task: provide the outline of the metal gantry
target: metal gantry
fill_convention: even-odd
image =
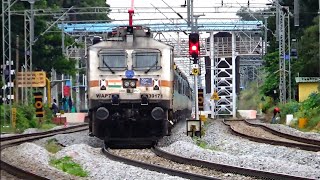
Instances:
[[[1,69],[3,74],[2,77],[3,86],[1,87],[2,91],[1,100],[4,104],[9,104],[10,110],[12,106],[12,101],[14,97],[12,87],[13,89],[12,74],[12,68],[13,62],[11,58],[11,11],[10,13],[11,0],[2,0],[2,49],[2,56],[3,56]],[[4,109],[3,116],[6,117],[7,112],[5,107]],[[9,116],[11,120],[11,113],[9,113]]]
[[[287,87],[289,90],[289,100],[291,100],[291,60],[290,53],[291,49],[290,44],[291,41],[290,36],[290,16],[293,16],[290,12],[288,7],[281,6],[279,2],[279,0],[275,0],[274,5],[276,6],[277,14],[277,34],[279,46],[279,99],[281,103],[286,103],[287,101]],[[286,70],[286,60],[290,61],[289,62],[289,70],[290,71]],[[286,80],[287,75],[286,77],[287,72],[289,75],[289,83],[287,86]],[[287,19],[287,24],[286,22]]]

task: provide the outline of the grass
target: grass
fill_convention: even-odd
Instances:
[[[48,151],[52,153],[56,153],[62,149],[62,146],[58,144],[56,139],[49,139],[47,142],[46,146],[45,144],[45,149]]]
[[[42,124],[40,128],[40,129],[44,130],[48,130],[53,128],[57,126],[58,125],[52,124]]]
[[[81,177],[86,177],[88,176],[88,172],[84,170],[83,169],[80,165],[74,162],[71,157],[67,156],[64,157],[59,159],[54,159],[50,160],[50,165],[51,165],[69,174],[70,174]]]
[[[16,129],[11,126],[10,126],[9,122],[6,126],[1,125],[0,129],[1,133],[19,133],[24,131],[17,128]],[[53,128],[57,126],[58,125],[52,124],[42,124],[40,128],[38,129],[44,130],[48,130]]]
[[[13,127],[9,126],[5,126],[1,125],[1,133],[15,133],[16,131]]]
[[[200,138],[196,137],[193,138],[197,145],[202,148],[205,149],[207,149],[215,151],[219,151],[221,150],[217,147],[213,146],[209,146],[208,143]]]

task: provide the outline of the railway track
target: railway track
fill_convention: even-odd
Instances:
[[[269,132],[273,134],[284,138],[289,139],[296,141],[298,141],[304,143],[311,144],[315,145],[320,146],[320,140],[313,139],[301,137],[299,137],[289,134],[277,131],[263,124],[258,124],[254,123],[249,120],[244,120],[244,122],[252,126],[259,127],[260,127]]]
[[[220,178],[217,178],[204,175],[201,174],[199,170],[195,174],[196,168],[193,168],[193,171],[191,173],[189,168],[189,172],[187,172],[186,165],[179,166],[179,168],[178,169],[178,165],[173,165],[171,161],[171,166],[170,168],[168,165],[170,162],[164,163],[166,161],[160,160],[159,161],[159,157],[152,157],[153,161],[152,163],[150,160],[150,151],[148,154],[145,149],[143,153],[144,155],[144,160],[142,160],[138,157],[142,150],[141,149],[127,150],[111,150],[107,148],[103,148],[102,151],[106,157],[107,157],[113,160],[122,162],[126,164],[131,165],[145,169],[158,172],[189,179],[202,180],[200,179],[215,180]],[[131,151],[131,154],[135,154],[136,155],[128,157],[130,156],[122,154],[120,151]]]
[[[255,124],[249,122],[244,120],[225,120],[222,122],[228,126],[229,126],[231,131],[235,134],[253,141],[270,144],[291,147],[299,148],[299,149],[311,151],[316,151],[314,152],[320,151],[320,143],[315,140],[311,140],[304,138],[296,137],[292,135],[281,133],[266,127],[267,126],[262,126]]]
[[[37,133],[25,134],[16,135],[5,137],[0,138],[1,146],[1,151],[4,149],[9,147],[18,145],[25,142],[35,141],[36,140],[52,136],[59,134],[65,134],[78,132],[88,130],[88,124],[80,124],[82,125],[78,125],[60,129],[52,130],[44,132]],[[1,170],[6,172],[16,177],[24,179],[30,179],[41,180],[46,179],[48,178],[44,177],[38,175],[19,168],[10,164],[10,162],[6,162],[1,159],[0,164],[1,162]]]
[[[239,167],[222,164],[214,163],[206,161],[188,158],[173,154],[162,150],[158,147],[155,147],[150,150],[154,153],[159,157],[166,159],[166,161],[164,164],[157,161],[155,157],[148,155],[145,155],[149,153],[144,152],[142,153],[146,160],[136,160],[140,158],[138,158],[137,152],[131,152],[129,157],[121,155],[120,150],[112,150],[105,148],[102,149],[103,153],[109,158],[118,161],[131,165],[155,171],[172,175],[190,179],[227,179],[222,175],[228,173],[237,174],[244,177],[239,179],[265,179],[286,180],[290,180],[295,179],[300,180],[308,180],[308,178],[284,174],[258,170]],[[179,165],[173,164],[178,163]],[[163,165],[168,164],[170,165]],[[175,167],[176,169],[172,168]]]

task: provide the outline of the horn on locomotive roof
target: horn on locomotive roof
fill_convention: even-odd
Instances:
[[[133,10],[134,0],[131,0],[131,7],[128,11],[129,15],[129,26],[132,26],[133,20],[134,8]]]

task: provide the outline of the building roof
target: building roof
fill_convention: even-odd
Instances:
[[[295,79],[296,83],[300,83],[311,82],[319,82],[320,84],[320,77],[296,77]]]
[[[251,21],[233,20],[231,21],[216,21],[198,22],[199,31],[261,31],[262,21]],[[97,33],[106,32],[110,32],[115,28],[119,26],[123,26],[128,24],[112,22],[114,23],[85,23],[73,24],[69,23],[63,25],[65,32],[93,32],[99,32]],[[185,23],[179,23],[175,24],[171,23],[165,23],[157,22],[159,23],[134,24],[140,26],[140,25],[149,27],[154,32],[162,32],[183,31],[189,31],[192,29]],[[57,25],[61,30],[62,24]]]

